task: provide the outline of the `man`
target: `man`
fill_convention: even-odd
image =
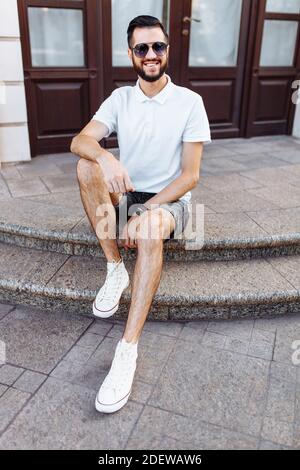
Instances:
[[[128,55],[139,78],[134,87],[126,86],[115,89],[103,103],[91,121],[72,141],[71,151],[81,157],[78,163],[77,171],[83,205],[107,260],[107,272],[106,279],[93,304],[93,312],[98,317],[107,319],[117,311],[122,293],[129,284],[129,277],[115,239],[105,237],[99,229],[103,206],[112,210],[117,221],[125,205],[126,218],[121,237],[125,249],[137,247],[137,258],[134,270],[129,313],[123,336],[117,346],[111,368],[99,390],[95,402],[96,409],[101,412],[110,413],[117,411],[128,401],[136,368],[138,342],[155,293],[160,282],[163,260],[163,244],[165,240],[183,231],[187,224],[188,216],[187,205],[191,197],[190,190],[196,186],[199,180],[200,164],[204,141],[210,141],[209,125],[202,99],[198,94],[184,87],[176,86],[165,72],[168,66],[169,50],[168,35],[158,19],[146,14],[133,19],[128,26]],[[100,147],[98,141],[117,131],[120,153],[120,162],[108,151]],[[131,207],[135,208],[133,215],[127,213]]]

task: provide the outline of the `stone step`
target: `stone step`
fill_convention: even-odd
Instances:
[[[178,320],[223,319],[250,317],[261,317],[300,311],[300,256],[285,256],[277,258],[225,261],[196,261],[184,263],[173,260],[165,260],[159,287],[154,298],[148,318],[158,320]],[[90,315],[92,303],[97,291],[103,284],[106,273],[106,264],[103,259],[94,257],[70,255],[18,247],[0,243],[0,301],[16,304],[23,304],[39,306],[45,309],[56,309],[74,313],[84,313]],[[118,312],[114,317],[122,319],[127,318],[131,292],[130,286],[123,294]],[[127,260],[126,265],[132,281],[135,261]]]
[[[198,244],[191,240],[169,240],[165,242],[164,252],[166,259],[182,261],[225,260],[262,258],[271,256],[292,255],[300,254],[300,233],[287,224],[288,220],[299,220],[300,208],[294,208],[283,211],[279,209],[253,214],[239,213],[213,214],[205,210],[204,223],[204,234],[203,243]],[[62,207],[61,195],[40,196],[32,200],[24,199],[0,202],[0,242],[24,247],[70,255],[75,255],[103,257],[102,250],[88,220],[84,214],[78,193],[69,192],[67,198],[64,194],[64,207]],[[137,250],[126,251],[120,246],[122,255],[126,260],[135,259]],[[194,223],[192,228],[196,230]]]

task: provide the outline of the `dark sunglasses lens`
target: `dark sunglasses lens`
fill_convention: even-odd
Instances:
[[[134,53],[135,51],[136,56],[141,58],[146,56],[148,52],[149,48],[150,47],[146,44],[138,44],[134,49]]]
[[[159,42],[157,42],[153,44],[153,49],[156,54],[160,56],[164,55],[166,51],[167,47],[167,45],[166,44]]]

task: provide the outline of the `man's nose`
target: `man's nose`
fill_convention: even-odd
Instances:
[[[149,49],[147,54],[145,58],[145,59],[150,60],[157,59],[157,55],[156,54],[153,50],[152,47],[149,46]]]

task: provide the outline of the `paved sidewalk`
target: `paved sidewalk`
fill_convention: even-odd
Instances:
[[[139,345],[138,367],[130,400],[124,408],[112,415],[98,414],[94,408],[95,394],[109,369],[116,345],[123,332],[124,323],[105,320],[95,320],[92,316],[68,315],[63,312],[45,312],[28,307],[2,305],[0,307],[0,340],[6,344],[6,362],[0,368],[0,449],[248,449],[300,449],[300,367],[292,364],[293,341],[300,340],[300,315],[254,320],[181,323],[146,323]]]

